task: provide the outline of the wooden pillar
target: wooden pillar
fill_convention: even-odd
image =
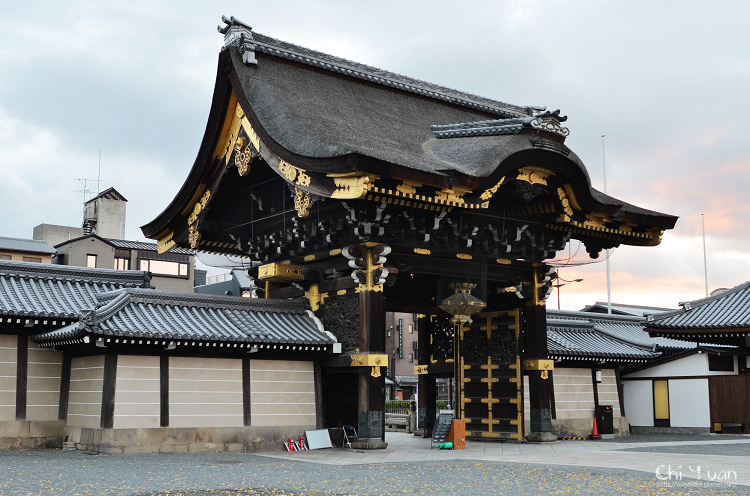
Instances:
[[[365,247],[364,252],[365,274],[366,280],[358,286],[360,311],[359,344],[360,352],[385,354],[385,301],[382,290],[382,284],[377,284],[375,272],[376,266],[375,260],[376,256],[373,247]],[[361,367],[358,372],[359,380],[359,397],[358,401],[359,421],[359,435],[363,435],[360,431],[364,431],[367,437],[385,440],[385,375],[381,373],[377,378],[372,375],[372,367]]]
[[[550,401],[551,395],[551,381],[542,377],[542,370],[528,370],[529,386],[530,418],[528,419],[530,427],[530,433],[527,437],[528,441],[543,442],[557,441],[557,437],[552,428],[552,417]],[[543,289],[538,282],[540,275],[536,270],[532,272],[534,290],[533,295],[526,303],[524,309],[526,320],[526,355],[523,359],[540,359],[544,360],[548,359],[547,340],[546,305],[541,293]]]
[[[16,409],[15,416],[16,420],[26,420],[28,378],[28,336],[24,334],[19,334],[17,338],[17,358],[16,363],[17,367],[16,380]]]

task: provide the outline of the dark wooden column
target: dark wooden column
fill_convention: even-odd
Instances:
[[[530,413],[530,433],[526,440],[540,442],[557,440],[557,436],[553,433],[551,420],[552,418],[550,401],[551,395],[551,380],[542,378],[542,370],[531,370],[527,371],[529,379]],[[523,360],[544,360],[548,359],[547,340],[546,304],[540,293],[542,290],[538,282],[540,275],[535,270],[532,274],[534,286],[533,296],[527,300],[524,309],[526,324],[526,355]]]
[[[383,294],[383,284],[379,272],[384,260],[380,255],[386,255],[391,250],[381,245],[367,243],[349,250],[349,257],[355,256],[356,264],[364,270],[354,272],[360,284],[357,289],[359,297],[359,352],[367,354],[385,354],[385,300]],[[382,373],[374,376],[372,367],[360,367],[358,371],[359,386],[358,405],[358,433],[360,437],[385,440],[385,377]]]
[[[385,339],[384,335],[385,323],[385,303],[382,291],[364,290],[359,292],[360,314],[360,332],[359,336],[360,352],[385,354]],[[368,437],[378,437],[384,441],[385,437],[385,374],[376,377],[372,377],[372,369],[368,367],[360,367],[359,374],[359,415],[368,417]],[[380,429],[374,429],[373,421],[379,418]]]
[[[16,420],[26,420],[28,379],[28,336],[24,334],[19,334],[17,338],[17,362],[16,385],[16,410],[15,414]]]

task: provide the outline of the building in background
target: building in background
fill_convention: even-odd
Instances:
[[[53,258],[56,254],[56,250],[48,243],[44,241],[5,237],[0,237],[0,260],[10,260],[41,263],[51,263]]]
[[[183,292],[193,292],[193,288],[196,284],[195,259],[193,251],[176,249],[167,254],[158,254],[156,243],[124,240],[127,200],[112,186],[84,203],[83,222],[80,228],[48,224],[40,224],[33,229],[33,239],[53,246],[51,261],[56,264],[83,267],[123,270],[142,270],[152,273],[152,283],[156,289]],[[198,283],[204,283],[203,278],[199,277]]]
[[[156,243],[103,238],[95,234],[90,234],[61,243],[55,247],[58,253],[54,262],[61,265],[122,270],[142,270],[152,273],[152,283],[156,289],[183,292],[193,292],[194,284],[194,255],[190,250],[178,249],[159,255]]]

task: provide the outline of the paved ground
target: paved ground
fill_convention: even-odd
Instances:
[[[398,494],[447,495],[632,494],[693,494],[697,495],[750,494],[750,436],[635,436],[614,441],[561,441],[549,444],[529,444],[468,442],[466,450],[441,450],[430,448],[430,440],[401,433],[388,432],[388,449],[368,451],[341,449],[268,453],[260,455],[224,453],[110,456],[55,450],[15,452],[0,452],[0,495],[248,495],[393,495]]]

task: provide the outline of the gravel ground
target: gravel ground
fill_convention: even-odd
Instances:
[[[141,455],[94,455],[73,451],[46,450],[18,452],[0,452],[0,495],[120,495],[124,496],[227,495],[299,496],[338,495],[492,495],[586,494],[616,495],[620,494],[699,495],[750,494],[749,487],[712,485],[706,482],[694,486],[686,481],[675,487],[665,486],[651,474],[620,469],[576,468],[544,465],[456,460],[433,462],[339,466],[280,460],[255,455],[226,453]]]

